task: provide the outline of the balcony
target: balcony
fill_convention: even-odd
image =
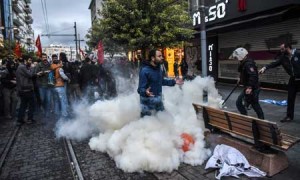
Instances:
[[[19,34],[20,33],[20,29],[18,28],[13,28],[14,35],[15,34]]]
[[[31,0],[25,0],[26,3],[29,4],[31,3]]]
[[[13,1],[13,10],[18,13],[22,13],[22,8],[19,4],[18,1]]]
[[[31,16],[29,15],[28,14],[25,18],[25,22],[28,24],[32,24],[33,22],[33,20]]]
[[[29,6],[25,6],[24,9],[25,12],[29,14],[33,13],[32,12],[32,10]]]
[[[24,38],[20,35],[22,34],[14,34],[14,37],[15,39],[20,41],[20,40]]]
[[[29,44],[34,44],[33,39],[31,38],[26,38],[26,43]]]
[[[13,23],[17,26],[21,26],[22,24],[22,23],[18,17],[14,17],[13,19]]]
[[[31,34],[29,35],[34,34],[33,30],[31,29],[30,29],[28,31],[27,29],[27,34]]]

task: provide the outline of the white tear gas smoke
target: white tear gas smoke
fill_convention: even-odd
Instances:
[[[203,89],[208,92],[208,106],[218,107],[221,101],[221,97],[215,88],[213,79],[209,77],[205,78],[196,77],[193,81],[187,81],[183,86],[167,87],[163,88],[165,111],[157,113],[156,115],[140,118],[140,112],[139,97],[135,88],[133,92],[125,96],[121,94],[115,99],[106,101],[98,101],[91,106],[81,106],[76,110],[78,114],[77,118],[72,121],[60,124],[57,131],[59,136],[64,136],[74,139],[81,139],[92,136],[89,143],[90,149],[108,153],[115,161],[117,166],[126,172],[139,172],[143,171],[158,172],[170,172],[175,169],[177,169],[181,162],[187,163],[193,165],[201,165],[208,157],[212,153],[205,146],[203,131],[204,131],[204,124],[202,119],[198,119],[191,103],[202,103],[202,99]],[[181,137],[181,133],[188,133],[194,138],[195,143],[190,145],[190,150],[185,153],[182,149],[183,141]],[[93,135],[95,127],[100,132],[97,136]]]

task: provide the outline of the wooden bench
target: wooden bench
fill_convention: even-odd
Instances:
[[[233,147],[237,149],[245,156],[249,163],[257,167],[267,173],[267,176],[272,176],[287,168],[289,164],[287,156],[284,152],[300,141],[300,138],[294,137],[281,132],[276,123],[270,121],[258,119],[256,118],[214,108],[197,104],[193,104],[195,110],[199,119],[202,112],[205,127],[212,132],[219,131],[224,132],[231,135],[231,137],[214,133],[210,133],[206,137],[207,141],[213,146],[219,144],[225,144]],[[236,138],[243,140],[237,142]]]
[[[253,140],[256,147],[261,147],[261,144],[265,145],[269,147],[273,147],[277,148],[281,150],[287,150],[293,146],[296,143],[300,141],[300,138],[296,137],[286,134],[282,133],[275,122],[264,120],[259,119],[252,117],[243,115],[236,113],[201,105],[193,104],[196,113],[202,112],[205,125],[205,127],[212,131],[217,130],[227,133],[236,135]]]

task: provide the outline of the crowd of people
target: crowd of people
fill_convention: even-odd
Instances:
[[[72,116],[70,104],[85,98],[90,104],[100,99],[117,96],[116,81],[112,72],[113,67],[107,67],[104,65],[98,65],[87,56],[84,61],[69,62],[65,53],[53,54],[51,58],[48,58],[47,54],[43,53],[40,60],[33,62],[32,58],[27,55],[17,59],[7,59],[3,60],[0,68],[0,98],[1,102],[0,111],[0,115],[8,119],[16,118],[18,126],[25,122],[25,113],[28,112],[26,123],[34,123],[34,114],[35,110],[41,110],[45,118],[49,117],[51,113],[60,118],[68,119]],[[283,67],[290,76],[288,87],[288,104],[286,117],[281,120],[281,122],[291,122],[294,118],[294,110],[296,94],[299,88],[300,76],[300,65],[299,63],[300,53],[288,44],[282,44],[280,54],[277,56],[275,61],[258,70],[254,60],[250,58],[247,50],[243,48],[238,48],[233,52],[232,57],[240,61],[238,70],[240,74],[238,83],[243,85],[244,89],[239,96],[236,102],[236,106],[241,114],[247,115],[247,109],[251,106],[255,111],[259,119],[264,119],[264,114],[259,102],[259,94],[260,90],[259,79],[259,75],[272,68],[282,65]],[[135,74],[139,73],[139,81],[138,92],[140,96],[141,106],[141,117],[152,114],[151,111],[161,111],[164,109],[162,99],[162,85],[172,86],[184,83],[179,77],[179,67],[183,79],[188,79],[187,74],[187,63],[183,59],[180,64],[177,59],[174,64],[174,69],[175,79],[171,79],[167,77],[168,67],[160,50],[153,50],[149,52],[149,59],[145,60],[138,56],[138,60],[132,61],[130,65],[128,61],[119,61],[119,66],[114,67],[115,70],[120,66],[127,75],[122,74],[123,77],[132,78]]]
[[[114,78],[109,69],[105,68],[93,61],[87,56],[84,61],[78,61],[72,62],[68,61],[66,54],[62,52],[58,56],[54,53],[50,59],[44,52],[39,60],[33,62],[32,57],[26,56],[15,59],[4,59],[1,64],[0,71],[0,98],[1,102],[0,111],[0,115],[7,119],[17,119],[17,126],[26,123],[30,124],[35,122],[34,116],[35,112],[42,112],[43,117],[47,118],[53,115],[58,118],[69,119],[72,115],[72,109],[69,105],[86,98],[89,104],[101,98],[116,97],[116,86]],[[27,111],[27,118],[24,117]]]

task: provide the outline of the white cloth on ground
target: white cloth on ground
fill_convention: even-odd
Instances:
[[[245,157],[241,152],[234,148],[223,144],[216,146],[212,155],[206,164],[206,165],[205,169],[212,168],[219,168],[217,172],[216,173],[216,179],[221,179],[222,176],[233,176],[238,178],[238,175],[243,174],[244,174],[249,177],[261,177],[266,175],[266,173],[253,166],[251,166]]]

